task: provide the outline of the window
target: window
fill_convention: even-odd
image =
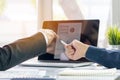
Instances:
[[[0,30],[1,28],[0,33],[0,46],[4,45],[5,44],[9,43],[16,40],[17,39],[25,37],[30,35],[36,32],[37,30],[37,7],[36,3],[37,5],[37,0],[0,0]]]
[[[7,43],[11,42],[19,38],[25,37],[32,34],[36,32],[38,28],[37,25],[40,27],[41,25],[42,27],[42,22],[45,20],[58,20],[83,19],[100,19],[100,25],[99,44],[97,44],[101,47],[105,47],[104,43],[105,44],[106,43],[105,38],[105,33],[107,26],[109,26],[111,24],[112,20],[112,15],[115,16],[112,13],[111,6],[112,8],[112,1],[117,1],[115,0],[0,0],[0,29],[1,27],[0,36],[0,46]],[[38,6],[36,5],[38,2]],[[120,1],[118,0],[117,0],[118,2]],[[117,7],[115,6],[114,6],[115,8]]]
[[[83,19],[99,19],[100,21],[100,29],[99,33],[100,31],[99,38],[99,47],[105,47],[104,42],[105,44],[105,31],[108,25],[109,26],[111,23],[111,0],[53,0],[53,20],[65,20],[78,19],[76,20]]]

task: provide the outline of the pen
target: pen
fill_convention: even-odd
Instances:
[[[59,41],[65,46],[68,44],[62,40]]]
[[[68,44],[62,40],[59,41],[65,46],[69,45]],[[74,54],[76,50],[72,45],[71,46],[73,50],[74,51],[72,55],[74,55]]]

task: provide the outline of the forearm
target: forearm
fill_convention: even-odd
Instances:
[[[90,46],[87,51],[86,54],[86,58],[88,58],[88,59],[98,63],[107,67],[111,68],[116,67],[116,68],[120,68],[120,50],[108,50],[100,48],[95,48],[97,47]]]
[[[46,51],[46,44],[45,39],[43,35],[44,34],[38,33],[28,38],[26,38],[18,40],[17,41],[5,46],[2,48],[1,47],[0,56],[0,70],[4,70],[14,66],[26,60],[34,57],[40,55],[44,54]]]

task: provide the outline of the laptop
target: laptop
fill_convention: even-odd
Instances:
[[[97,46],[98,37],[99,29],[99,20],[97,19],[93,20],[69,20],[53,21],[44,21],[43,24],[42,28],[45,29],[50,29],[54,31],[57,35],[62,36],[61,38],[65,41],[69,35],[70,38],[72,35],[72,38],[68,39],[67,43],[69,43],[75,38],[76,40],[76,38],[82,42],[86,44],[92,45],[93,46]],[[53,53],[56,54],[56,53],[61,51],[63,49],[58,49],[60,46],[61,45],[55,45],[58,43],[57,40],[54,42],[54,47],[51,48],[53,49],[47,49],[47,50],[46,54],[45,54],[38,56],[38,60],[37,63],[33,62],[33,63],[31,62],[23,64],[25,65],[40,66],[44,66],[61,67],[73,67],[84,66],[92,64],[92,62],[85,58],[81,58],[81,59],[75,61],[67,59],[66,58],[67,57],[65,56],[62,57],[64,58],[66,59],[64,59],[62,59],[60,55],[52,55]],[[75,34],[70,33],[67,31],[74,32]],[[56,50],[57,48],[58,50],[57,52]],[[58,57],[55,57],[56,56]]]

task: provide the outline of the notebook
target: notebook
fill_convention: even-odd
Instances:
[[[89,69],[86,69],[82,70],[84,69],[80,69],[74,70],[76,69],[67,69],[59,72],[58,75],[61,76],[111,76],[115,75],[117,71],[116,68],[113,68],[109,69],[96,69],[92,70],[92,69],[87,70]]]
[[[50,29],[54,31],[58,36],[59,34],[60,39],[61,39],[67,43],[69,43],[74,39],[80,40],[82,42],[90,45],[97,46],[98,37],[99,29],[99,20],[97,19],[95,20],[69,20],[53,21],[44,21],[43,23],[43,27],[41,28],[46,29]],[[31,62],[25,63],[22,65],[26,65],[41,66],[46,66],[63,67],[72,67],[83,66],[92,64],[93,63],[85,58],[82,58],[78,60],[74,61],[68,59],[66,55],[65,57],[64,50],[64,46],[58,41],[60,40],[57,40],[53,43],[54,47],[52,47],[52,50],[50,46],[49,49],[48,48],[46,54],[42,55],[41,54],[38,58],[38,62],[37,63]],[[53,53],[56,55],[52,55]],[[57,53],[59,53],[59,54],[55,54]],[[48,54],[51,53],[52,53],[52,54]]]
[[[60,80],[116,80],[117,69],[113,68],[109,69],[65,69],[59,72],[58,71],[58,75],[57,79]]]

